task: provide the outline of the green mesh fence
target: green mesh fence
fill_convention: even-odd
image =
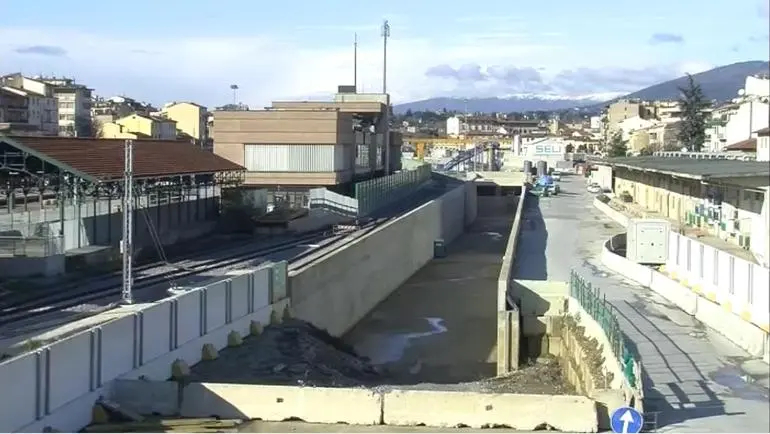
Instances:
[[[431,167],[428,165],[424,165],[412,170],[407,170],[384,177],[369,180],[361,182],[355,184],[355,197],[358,201],[358,210],[359,216],[366,216],[377,210],[398,200],[402,199],[410,194],[418,187],[430,179],[431,175]]]
[[[625,376],[632,388],[636,386],[637,380],[634,371],[635,360],[627,347],[612,305],[606,301],[606,296],[602,295],[598,288],[593,288],[591,284],[572,269],[570,280],[570,295],[577,300],[588,314],[601,325],[612,347],[613,352],[620,362]]]

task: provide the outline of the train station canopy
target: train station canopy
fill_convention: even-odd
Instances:
[[[66,137],[32,136],[7,136],[0,134],[0,143],[14,148],[26,156],[34,157],[82,179],[89,182],[112,182],[121,180],[124,176],[125,139],[72,138]],[[167,140],[133,140],[133,175],[135,179],[167,178],[181,176],[207,175],[231,172],[244,172],[246,168],[185,141]]]

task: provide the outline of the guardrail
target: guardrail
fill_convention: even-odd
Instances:
[[[358,215],[361,217],[366,216],[379,209],[396,201],[404,198],[430,179],[431,175],[431,167],[427,166],[421,166],[413,170],[407,170],[384,177],[378,178],[356,183],[355,188],[355,198],[358,203]]]
[[[570,280],[570,296],[578,301],[585,311],[600,324],[612,346],[613,353],[621,363],[625,378],[632,389],[636,389],[640,371],[639,364],[628,349],[612,305],[606,301],[606,297],[602,295],[598,288],[594,289],[591,284],[572,269]]]

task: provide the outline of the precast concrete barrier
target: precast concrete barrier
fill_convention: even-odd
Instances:
[[[638,283],[650,289],[698,320],[720,333],[753,356],[763,357],[766,362],[770,362],[770,338],[767,332],[751,322],[734,313],[729,306],[721,305],[708,299],[697,289],[690,286],[650,267],[638,264],[614,253],[610,248],[611,239],[604,244],[601,256],[602,263],[613,271]]]
[[[502,262],[497,284],[497,375],[501,375],[518,369],[520,346],[520,314],[515,303],[509,303],[508,298],[512,283],[513,269],[521,223],[524,202],[527,194],[526,184],[522,184],[521,191]]]
[[[204,355],[225,347],[233,332],[246,336],[257,323],[265,324],[288,308],[289,302],[286,296],[286,262],[265,265],[253,270],[235,270],[204,285],[158,302],[128,306],[119,309],[103,315],[113,319],[22,355],[0,362],[0,381],[5,399],[0,407],[0,432],[41,432],[49,426],[64,432],[76,432],[90,423],[93,403],[102,395],[107,395],[114,380],[144,378],[150,380],[165,380],[172,376],[172,364],[179,361],[192,365],[200,361]]]
[[[307,321],[335,336],[342,336],[377,305],[434,257],[434,241],[441,239],[448,244],[463,232],[465,227],[469,224],[468,217],[475,218],[475,213],[467,213],[466,209],[471,202],[475,207],[475,184],[463,183],[440,197],[425,204],[394,220],[374,229],[339,248],[332,251],[309,264],[293,270],[289,275],[289,287],[293,310],[297,318]]]
[[[119,380],[112,389],[111,399],[130,408],[141,409],[141,413],[154,413],[162,415],[180,414],[186,417],[212,417],[281,421],[297,419],[310,423],[411,426],[455,427],[464,426],[475,428],[504,427],[528,431],[550,427],[566,432],[598,432],[596,401],[587,397],[572,395],[542,395],[474,392],[464,391],[408,390],[386,388],[339,388],[237,384],[195,383],[181,386],[174,382],[150,382],[138,380]]]
[[[668,233],[668,253],[666,263],[660,270],[674,280],[691,289],[698,295],[760,328],[766,333],[770,332],[770,311],[767,307],[770,303],[770,268],[761,265],[737,256],[701,241],[681,234],[673,230]],[[628,218],[596,199],[593,205],[609,217],[625,227],[628,223]]]

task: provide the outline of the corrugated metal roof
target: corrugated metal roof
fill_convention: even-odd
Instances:
[[[19,148],[74,174],[92,182],[123,179],[124,165],[124,139],[115,139],[15,136],[11,137],[0,135],[0,141]],[[184,175],[207,174],[235,171],[245,171],[244,167],[184,141],[154,140],[134,140],[134,177],[139,178],[155,178]]]
[[[706,159],[674,157],[626,157],[608,159],[605,163],[614,166],[638,170],[643,170],[696,179],[742,177],[770,176],[770,166],[765,162],[732,160],[716,159]]]

